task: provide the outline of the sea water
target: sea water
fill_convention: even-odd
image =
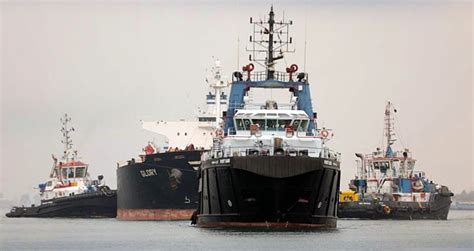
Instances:
[[[280,250],[313,250],[342,249],[358,250],[365,249],[404,249],[443,249],[447,250],[458,249],[474,250],[474,211],[459,211],[451,210],[448,220],[415,220],[411,221],[379,220],[338,220],[338,229],[326,231],[262,231],[250,230],[246,231],[201,229],[190,225],[190,221],[164,221],[160,222],[134,221],[121,221],[114,219],[72,219],[6,218],[3,210],[0,220],[0,250],[87,250],[91,249],[128,250]]]

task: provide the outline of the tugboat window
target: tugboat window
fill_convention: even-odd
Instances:
[[[85,175],[85,167],[77,167],[75,170],[75,177],[78,178],[83,178]]]
[[[300,121],[301,120],[294,120],[293,124],[294,128],[294,129],[299,131]]]
[[[277,120],[271,119],[269,120],[267,120],[267,130],[270,131],[276,131],[277,127]]]
[[[68,175],[66,176],[69,178],[74,178],[74,173],[73,168],[68,168],[67,171]]]
[[[260,125],[259,126],[260,130],[265,130],[265,119],[253,119],[254,124]]]
[[[236,119],[237,130],[245,130],[244,123],[242,119]]]
[[[251,119],[244,119],[244,123],[245,129],[250,128],[248,127],[252,124],[250,120]]]
[[[298,131],[306,131],[307,129],[308,124],[308,120],[302,120],[299,129],[298,127]]]
[[[285,120],[279,120],[278,123],[279,124],[278,131],[284,131],[286,127],[287,128],[290,124],[291,126],[291,120],[287,119]]]

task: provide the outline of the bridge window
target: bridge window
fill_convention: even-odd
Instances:
[[[245,130],[244,121],[243,119],[236,119],[236,124],[237,130]]]
[[[384,161],[382,162],[375,162],[373,163],[374,169],[379,170],[383,173],[387,173],[386,172],[390,165],[389,166],[389,162]]]
[[[270,131],[276,131],[278,126],[277,121],[276,119],[271,119],[267,120],[267,130]]]
[[[254,124],[257,124],[258,125],[260,130],[265,130],[266,126],[265,128],[265,119],[253,119]]]
[[[299,126],[298,131],[306,131],[308,126],[308,120],[302,120],[300,124],[300,128]]]
[[[299,132],[305,131],[307,130],[308,124],[308,120],[303,120],[297,119],[293,121],[293,126],[296,131],[301,131]]]
[[[245,129],[249,129],[250,125],[252,124],[250,119],[243,119],[244,123]]]
[[[286,119],[284,120],[278,120],[278,131],[284,131],[287,127],[291,125],[291,119]]]
[[[77,178],[81,178],[85,177],[86,169],[85,167],[77,167],[75,170],[75,177]]]
[[[299,131],[299,127],[300,127],[301,120],[294,120],[293,122],[293,126],[295,130]]]
[[[74,169],[72,168],[67,168],[67,178],[74,178]]]
[[[201,122],[212,122],[216,121],[216,118],[214,117],[200,117],[197,119]]]

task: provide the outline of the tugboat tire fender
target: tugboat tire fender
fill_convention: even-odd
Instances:
[[[391,208],[389,206],[385,205],[383,207],[383,212],[385,215],[389,215],[391,212]]]

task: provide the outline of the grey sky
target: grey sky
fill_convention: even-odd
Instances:
[[[141,129],[139,119],[168,119],[191,118],[202,101],[207,88],[204,81],[206,70],[213,63],[212,56],[219,57],[228,76],[237,69],[237,58],[242,66],[248,57],[245,49],[251,29],[249,17],[263,17],[268,11],[270,0],[251,4],[247,1],[233,1],[229,3],[192,3],[113,1],[69,1],[33,3],[25,0],[1,3],[1,156],[0,191],[11,197],[27,192],[46,179],[51,165],[51,153],[61,153],[59,117],[66,112],[72,117],[76,132],[72,137],[84,161],[89,163],[93,175],[104,174],[108,183],[115,188],[116,162],[136,156],[147,140],[155,136]],[[330,145],[343,154],[341,187],[345,188],[348,181],[355,173],[354,152],[370,152],[382,142],[384,101],[391,99],[399,110],[397,127],[403,143],[411,149],[418,160],[417,168],[425,171],[433,180],[447,185],[457,192],[466,187],[473,187],[473,159],[472,16],[473,8],[470,2],[390,1],[357,1],[348,3],[273,1],[278,19],[285,11],[285,17],[294,20],[292,30],[296,53],[286,57],[286,63],[298,63],[303,69],[305,26],[307,30],[307,59],[306,70],[309,74],[314,107],[318,113],[320,124],[334,129],[336,136]],[[237,57],[237,37],[242,43]]]

